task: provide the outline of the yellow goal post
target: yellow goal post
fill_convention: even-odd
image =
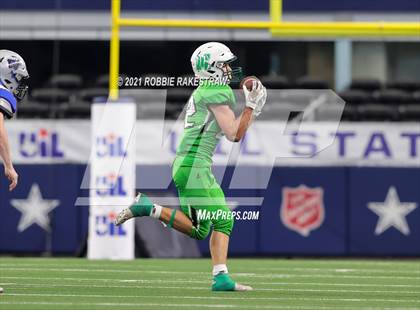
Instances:
[[[270,5],[269,20],[265,21],[227,20],[172,19],[147,19],[121,18],[121,0],[111,0],[111,34],[110,51],[109,94],[110,100],[117,100],[119,95],[118,82],[119,71],[120,27],[152,27],[175,28],[208,28],[231,29],[265,29],[270,31],[273,36],[282,37],[371,37],[377,38],[398,37],[418,37],[420,40],[420,22],[299,22],[295,21],[291,22],[282,21],[282,0],[269,0]]]

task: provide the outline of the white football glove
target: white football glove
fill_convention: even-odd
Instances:
[[[263,107],[265,104],[267,96],[267,92],[265,87],[263,86],[261,82],[257,81],[253,82],[252,90],[250,92],[245,85],[243,85],[243,89],[245,97],[246,102],[246,106],[249,107],[254,110],[253,113],[254,116],[258,116],[261,112]]]
[[[266,102],[267,96],[267,91],[265,87],[263,85],[262,92],[263,94],[259,100],[258,99],[257,105],[253,112],[253,115],[256,117],[260,115],[264,106]]]

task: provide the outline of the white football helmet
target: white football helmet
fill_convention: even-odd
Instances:
[[[218,42],[208,42],[198,47],[191,56],[191,62],[194,73],[200,79],[206,80],[211,79],[220,81],[227,79],[229,83],[232,79],[237,77],[241,72],[241,67],[232,68],[231,72],[224,69],[224,65],[235,61],[237,58],[226,45]]]
[[[19,100],[23,99],[27,92],[28,87],[24,81],[30,77],[27,71],[25,62],[21,56],[14,52],[9,50],[0,50],[0,83],[10,91]]]

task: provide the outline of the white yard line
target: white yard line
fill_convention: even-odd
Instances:
[[[256,309],[312,309],[315,307],[301,306],[275,305],[243,305],[221,304],[189,304],[167,303],[123,303],[101,302],[96,303],[76,302],[42,302],[10,301],[0,301],[0,304],[15,305],[34,305],[57,306],[92,306],[115,307],[159,307],[182,308],[243,308],[247,309],[251,308]],[[375,310],[382,310],[385,308],[369,308],[342,306],[340,306],[340,309]],[[320,306],[320,307],[316,306],[316,309],[337,309],[337,307]],[[419,310],[420,308],[404,308],[398,307],[398,310]],[[385,309],[394,309],[388,307]]]
[[[252,282],[256,284],[267,285],[303,285],[308,286],[306,285],[323,286],[339,286],[360,287],[379,287],[400,288],[420,288],[420,283],[419,285],[403,284],[391,284],[359,283],[332,283],[312,282]]]
[[[419,270],[406,270],[374,269],[362,269],[356,268],[358,269],[344,268],[315,268],[295,267],[297,268],[277,267],[270,268],[262,267],[257,267],[253,270],[266,271],[291,271],[314,272],[318,272],[322,271],[326,272],[347,273],[399,273],[414,274],[412,273],[420,274],[420,262],[419,265]]]
[[[154,280],[146,279],[106,279],[102,278],[98,279],[94,278],[79,278],[57,277],[45,277],[41,278],[35,277],[11,277],[3,277],[4,279],[17,280],[22,279],[22,280],[51,281],[49,280],[58,281],[92,282],[121,283],[183,283],[206,284],[210,285],[210,280],[193,280],[187,279],[175,280],[153,279]],[[404,284],[387,284],[365,283],[331,283],[309,282],[257,282],[253,281],[252,284],[257,285],[289,286],[307,286],[330,287],[359,287],[382,288],[399,288],[410,289],[420,288],[420,285]],[[2,285],[23,285],[20,283],[0,283]],[[29,283],[25,282],[24,284],[36,286],[42,284],[34,283]],[[125,287],[129,288],[134,286],[128,285],[116,286],[119,287]],[[387,290],[383,292],[397,293],[402,291],[396,291],[396,292]],[[366,290],[362,290],[359,292],[370,292]],[[382,292],[382,291],[375,290],[375,292]],[[420,295],[420,290],[416,292]],[[346,292],[350,290],[342,290]],[[57,284],[56,286],[61,286]]]
[[[341,275],[333,274],[305,274],[307,275],[299,274],[263,274],[241,273],[233,273],[234,276],[238,277],[261,278],[293,278],[325,278],[344,279],[342,278],[351,279],[384,279],[397,280],[395,279],[404,280],[416,280],[420,282],[420,276],[406,276],[384,275],[371,276],[365,275],[355,275],[339,274]]]
[[[274,288],[259,288],[256,290],[269,291],[274,291],[295,292],[334,292],[343,294],[344,293],[376,293],[397,294],[397,295],[404,294],[408,294],[408,295],[412,294],[416,296],[420,296],[420,290],[416,291],[405,291],[373,290],[357,290],[341,289],[343,290],[337,289],[309,289],[303,288],[305,289],[286,288],[282,289]]]
[[[126,269],[128,270],[120,269],[87,269],[90,267],[86,267],[86,269],[82,268],[36,268],[30,267],[32,268],[20,267],[8,267],[7,269],[3,269],[3,272],[12,271],[41,271],[64,272],[72,272],[76,273],[79,272],[96,273],[94,272],[101,273],[131,273],[129,274],[138,273],[142,273],[163,274],[185,274],[185,271],[178,271],[156,270],[132,270]],[[198,274],[209,275],[209,272],[201,272],[191,271],[190,274]]]
[[[334,292],[343,294],[344,293],[384,293],[392,295],[393,294],[399,295],[403,294],[419,296],[420,291],[396,291],[372,290],[368,291],[364,290],[332,289],[305,289],[283,288],[255,288],[255,291],[263,291],[286,292]],[[144,285],[127,286],[125,285],[97,285],[89,283],[84,285],[80,284],[32,284],[24,283],[15,285],[20,289],[24,287],[80,287],[111,288],[122,288],[127,289],[131,288],[148,289],[174,289],[178,290],[180,286],[157,286],[148,284]],[[210,290],[210,285],[205,287],[195,287],[183,288],[183,290]],[[416,301],[420,304],[420,299]]]
[[[401,294],[405,294],[409,295],[411,294],[420,295],[420,290],[414,291],[408,291],[406,290],[402,291],[380,290],[360,290],[338,289],[321,289],[299,288],[259,288],[256,290],[268,291],[291,292],[326,292],[349,293],[372,293]],[[123,283],[127,283],[127,280],[123,280],[107,279],[89,279],[67,278],[43,278],[43,280],[52,280],[84,282],[106,282]],[[128,280],[132,283],[197,283],[210,285],[210,281],[201,281],[179,280]],[[272,285],[274,284],[269,282],[261,283],[254,283],[253,281],[254,286],[259,284],[260,285]],[[38,283],[23,283],[21,284],[16,284],[16,286],[26,285],[31,284],[38,285]],[[39,279],[28,277],[24,277],[25,280],[37,280]],[[129,288],[135,286],[127,285],[121,285],[120,287],[124,287]],[[90,286],[90,283],[86,283],[86,285],[81,285],[86,287]],[[282,284],[287,285],[287,282]],[[58,287],[61,284],[57,284]],[[356,283],[354,286],[358,286]]]
[[[96,303],[70,302],[27,302],[23,301],[19,302],[7,302],[0,301],[0,305],[2,304],[15,305],[40,305],[63,306],[92,306],[115,307],[166,307],[201,308],[233,308],[238,306],[231,305],[215,304],[211,305],[201,304],[176,304],[170,303],[172,304],[158,303],[120,303],[100,302]]]
[[[90,294],[75,294],[35,293],[9,293],[8,296],[27,296],[50,297],[71,297],[102,298],[158,298],[181,299],[211,299],[218,300],[222,299],[231,300],[240,300],[244,299],[251,300],[313,300],[340,300],[338,301],[347,300],[368,301],[373,300],[377,301],[383,299],[359,298],[356,299],[352,298],[341,298],[319,297],[318,298],[312,297],[243,297],[245,296],[237,297],[215,296],[194,296],[164,295],[160,296],[156,295],[147,296],[143,295],[118,295]],[[403,300],[399,300],[400,302],[408,300],[405,299]],[[398,301],[393,299],[389,299],[393,301]],[[388,299],[384,299],[384,301],[388,301]]]
[[[128,273],[133,274],[137,273],[160,274],[185,274],[185,271],[172,271],[150,270],[132,270],[110,269],[92,269],[70,268],[33,268],[11,267],[3,271],[6,272],[9,270],[18,271],[46,271],[59,272],[102,273]],[[337,278],[337,275],[329,274],[304,274],[306,275],[298,274],[266,274],[244,273],[233,273],[235,276],[255,278],[314,278]],[[416,275],[410,276],[380,275],[376,276],[360,275],[354,275],[340,274],[340,278],[369,279],[389,279],[412,280],[420,280],[420,276]],[[208,275],[208,272],[196,272],[192,271],[188,274],[193,274]]]
[[[165,279],[126,279],[104,278],[83,278],[61,277],[44,277],[40,278],[38,277],[16,276],[7,276],[1,278],[14,280],[18,279],[27,280],[50,281],[50,280],[59,281],[93,282],[103,282],[110,283],[108,282],[127,283],[187,283],[206,284],[210,284],[211,280],[199,280],[181,279],[177,280]],[[311,285],[318,286],[337,286],[360,287],[378,287],[401,288],[420,288],[420,285],[400,284],[382,284],[352,283],[330,283],[308,282],[253,282],[254,285],[279,285],[286,286],[290,285],[305,286]],[[9,284],[10,285],[20,285],[20,283],[0,283],[3,285]],[[134,286],[124,285],[120,287],[132,287]],[[364,293],[369,291],[360,291]],[[420,294],[420,290],[416,293]],[[389,292],[388,290],[383,292]]]
[[[41,277],[43,278],[38,277],[16,276],[7,276],[1,278],[6,279],[13,279],[42,280],[70,281],[83,282],[87,281],[90,282],[108,282],[131,283],[155,283],[153,282],[160,283],[200,283],[207,284],[211,283],[211,279],[209,275],[208,280],[191,280],[188,278],[175,280],[167,279],[126,279],[104,278],[88,278],[58,277]]]

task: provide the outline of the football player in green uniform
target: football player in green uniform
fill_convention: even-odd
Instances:
[[[237,58],[226,45],[216,42],[209,42],[197,48],[191,58],[192,67],[196,76],[200,79],[200,85],[192,94],[187,105],[185,120],[184,132],[178,148],[172,169],[172,177],[178,190],[181,212],[174,209],[164,207],[153,203],[146,195],[139,193],[133,205],[120,212],[116,220],[116,224],[120,225],[132,217],[150,216],[160,220],[168,226],[199,240],[206,238],[213,227],[210,240],[210,250],[213,268],[212,291],[242,291],[253,290],[249,286],[238,284],[229,277],[227,266],[227,259],[229,239],[233,226],[233,219],[232,214],[226,203],[224,194],[211,171],[212,159],[216,146],[223,135],[232,142],[237,142],[241,140],[254,118],[260,114],[266,100],[267,93],[265,87],[257,80],[253,81],[251,89],[244,85],[243,89],[246,101],[246,105],[239,117],[235,117],[233,110],[236,101],[232,90],[228,84],[241,68],[232,69],[229,64]],[[202,210],[213,215],[209,217],[200,217]]]

